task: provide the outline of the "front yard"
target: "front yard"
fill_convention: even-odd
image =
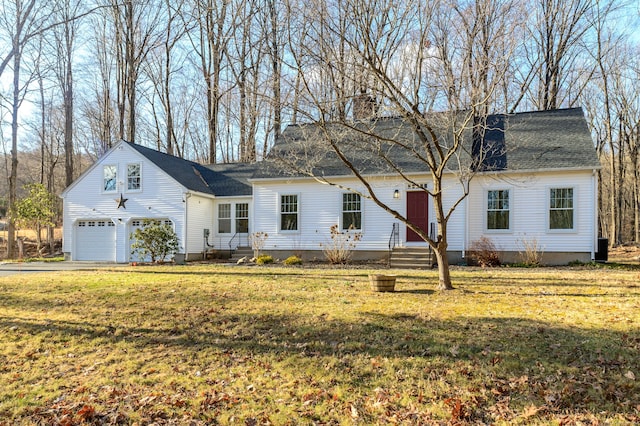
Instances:
[[[437,272],[400,271],[395,293],[371,293],[366,274],[376,271],[191,265],[187,266],[151,266],[49,275],[18,275],[0,279],[0,424],[305,424],[598,424],[630,424],[640,421],[640,270],[628,268],[455,269],[452,273],[456,291],[433,293]]]

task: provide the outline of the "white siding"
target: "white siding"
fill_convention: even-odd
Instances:
[[[591,252],[595,243],[595,181],[590,171],[572,172],[541,173],[522,175],[502,175],[498,178],[479,175],[471,182],[469,197],[457,206],[448,223],[448,250],[462,252],[468,249],[469,244],[483,236],[490,237],[501,251],[519,251],[523,240],[537,239],[545,253],[558,252]],[[341,214],[341,194],[348,191],[336,186],[323,185],[310,180],[294,180],[290,181],[262,181],[254,183],[254,221],[253,230],[269,233],[265,248],[288,250],[319,250],[321,243],[328,242],[330,225],[339,223]],[[363,216],[362,241],[358,243],[356,250],[387,250],[392,224],[398,221],[371,201],[363,198],[362,212]],[[575,229],[571,231],[552,231],[548,230],[549,189],[570,187],[574,189]],[[511,229],[507,232],[486,231],[486,193],[487,189],[510,189],[511,215]],[[406,215],[406,196],[407,186],[398,179],[372,179],[372,184],[382,201],[402,215]],[[279,230],[280,194],[298,194],[299,210],[299,228],[297,232],[284,232]],[[447,176],[443,181],[443,200],[446,213],[462,196],[464,190],[453,176]],[[354,179],[336,181],[342,186],[364,190]],[[429,199],[429,223],[436,222],[432,199]],[[400,244],[406,244],[406,227],[400,223]],[[431,177],[425,176],[414,179],[419,183],[427,183],[431,189]],[[399,188],[400,198],[395,200],[392,193]],[[407,243],[420,245],[425,243]]]
[[[473,180],[469,200],[469,242],[475,241],[484,236],[489,237],[500,251],[522,251],[522,240],[532,241],[536,240],[545,253],[558,252],[592,252],[595,242],[595,205],[596,201],[594,189],[595,182],[591,172],[561,172],[503,176],[499,179],[490,177],[478,176]],[[548,218],[549,214],[549,192],[551,188],[574,188],[574,229],[569,231],[549,230]],[[510,189],[510,229],[506,231],[486,230],[487,190]]]
[[[138,218],[168,218],[173,222],[181,244],[184,240],[182,233],[184,222],[184,188],[136,151],[124,144],[119,144],[101,158],[64,193],[64,220],[63,251],[73,258],[79,257],[74,248],[73,230],[77,221],[83,219],[87,220],[103,218],[110,218],[116,225],[116,262],[128,262],[130,257],[128,224],[130,220]],[[103,165],[116,165],[118,172],[118,191],[106,193],[103,189]],[[141,190],[127,191],[126,186],[127,164],[141,163]],[[124,207],[118,208],[116,200],[121,195],[127,199]]]
[[[187,228],[186,241],[181,241],[186,253],[191,254],[204,252],[207,248],[204,241],[204,229],[212,229],[212,218],[213,200],[211,199],[196,195],[192,195],[187,200]]]
[[[321,250],[320,244],[328,242],[330,238],[330,227],[335,224],[340,224],[342,212],[342,194],[350,191],[336,186],[323,185],[311,180],[298,180],[294,181],[268,182],[264,181],[254,183],[253,191],[254,197],[254,221],[253,232],[264,231],[269,235],[265,249],[300,250]],[[362,239],[357,245],[356,250],[387,250],[393,223],[399,222],[389,213],[378,206],[371,200],[362,197]],[[397,179],[372,179],[371,183],[381,201],[402,214],[406,212],[405,184]],[[297,194],[299,206],[298,231],[280,231],[280,195]],[[364,187],[354,180],[343,179],[336,182],[342,186],[364,192]],[[406,226],[400,225],[400,239],[404,243],[406,235]],[[429,221],[435,220],[430,199]],[[397,188],[400,193],[400,199],[394,199],[392,195]],[[422,178],[423,183],[429,181]]]

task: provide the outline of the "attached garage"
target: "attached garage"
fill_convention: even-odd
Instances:
[[[73,254],[73,260],[82,261],[82,260],[93,261],[116,262],[116,230],[115,223],[110,219],[92,219],[90,220],[78,220],[75,225],[75,244]]]

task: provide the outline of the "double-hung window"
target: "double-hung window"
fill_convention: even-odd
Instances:
[[[294,194],[290,194],[288,195],[280,195],[280,230],[285,231],[298,231],[298,195]]]
[[[236,233],[248,233],[249,231],[248,227],[249,223],[249,210],[248,203],[237,203],[235,206],[235,211],[236,227],[235,229]]]
[[[570,230],[574,229],[574,193],[573,188],[550,188],[549,211],[549,228],[552,230]]]
[[[107,165],[103,167],[103,192],[117,192],[117,165]]]
[[[489,190],[487,193],[487,230],[510,230],[510,205],[509,200],[510,190]]]
[[[127,164],[127,190],[132,191],[136,191],[141,189],[141,167],[140,163]]]
[[[345,230],[353,229],[360,230],[362,227],[362,219],[361,198],[360,194],[352,193],[342,193],[342,229]]]
[[[218,204],[218,234],[227,234],[231,233],[231,204],[227,203],[223,204]]]

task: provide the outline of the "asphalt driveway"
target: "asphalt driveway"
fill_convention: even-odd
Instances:
[[[17,274],[32,273],[48,273],[62,271],[85,270],[110,269],[129,266],[128,264],[85,262],[62,261],[64,262],[37,262],[19,263],[15,262],[5,263],[0,263],[0,277],[5,277]]]

